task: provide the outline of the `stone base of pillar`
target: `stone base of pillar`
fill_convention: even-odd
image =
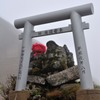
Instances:
[[[92,90],[78,90],[76,93],[76,100],[100,100],[100,90],[96,90],[94,89]]]
[[[9,100],[28,100],[29,96],[29,92],[27,91],[23,91],[25,90],[21,91],[11,91],[9,94]]]

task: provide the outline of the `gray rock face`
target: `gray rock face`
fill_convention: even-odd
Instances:
[[[53,41],[49,41],[45,44],[47,45],[47,49],[46,53],[42,54],[37,54],[39,55],[33,56],[33,54],[34,52],[31,53],[30,66],[29,72],[29,76],[28,81],[29,81],[36,84],[46,85],[46,83],[47,83],[52,86],[58,86],[68,82],[72,80],[74,80],[78,78],[79,78],[79,74],[77,68],[77,66],[74,66],[73,54],[69,51],[66,45],[65,45],[62,47],[58,45]]]
[[[29,70],[29,74],[32,75],[32,74],[34,75],[38,75],[42,76],[41,75],[45,76],[53,74],[56,72],[56,73],[71,67],[74,66],[73,54],[69,51],[66,45],[65,45],[62,47],[58,45],[53,41],[49,41],[45,44],[47,45],[47,50],[45,54],[41,54],[34,56],[33,55],[33,51],[31,54],[30,62],[30,66],[29,66],[31,70]]]
[[[31,75],[33,76],[28,76],[28,81],[32,83],[38,84],[45,85],[45,78],[38,76]]]
[[[53,86],[57,86],[63,84],[72,80],[78,79],[79,77],[79,75],[78,71],[77,66],[72,67],[65,70],[55,74],[48,76],[46,79],[49,84]]]
[[[68,68],[67,63],[67,57],[65,49],[63,47],[59,46],[53,41],[48,41],[50,42],[47,42],[46,46],[47,44],[47,53],[46,51],[47,58],[47,62],[46,63],[50,62],[48,63],[50,64],[46,64],[47,66],[46,67],[50,66],[51,67],[55,68],[56,71],[57,69],[60,70],[60,71],[65,69]]]
[[[68,68],[74,66],[74,62],[73,55],[69,50],[65,44],[63,47],[65,50],[67,57],[67,64]]]
[[[58,86],[62,84],[66,83],[70,81],[75,80],[79,78],[79,75],[77,66],[73,66],[73,67],[67,69],[54,74],[48,76],[44,78],[40,76],[37,76],[33,75],[28,77],[28,81],[32,83],[44,85],[45,85],[47,80],[48,84],[50,84],[52,86]]]

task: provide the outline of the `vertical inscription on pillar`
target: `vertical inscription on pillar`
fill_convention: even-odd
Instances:
[[[18,78],[19,79],[21,79],[22,70],[23,64],[22,65],[23,61],[24,52],[24,48],[26,47],[22,46],[21,55],[19,67]]]
[[[80,68],[82,73],[85,74],[85,68],[83,63],[84,61],[82,54],[83,54],[82,51],[82,49],[80,45],[77,49],[78,50],[78,54],[79,64],[81,68]]]

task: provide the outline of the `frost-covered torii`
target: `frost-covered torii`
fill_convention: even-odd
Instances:
[[[82,21],[81,17],[88,15],[93,14],[93,6],[90,2],[90,4],[88,4],[71,8],[57,11],[52,12],[35,16],[33,16],[25,18],[15,20],[15,24],[14,22],[16,28],[24,28],[24,32],[18,37],[21,39],[22,39],[22,46],[21,57],[19,67],[18,78],[17,76],[16,90],[19,91],[25,89],[27,80],[28,73],[28,69],[30,57],[31,48],[32,42],[32,38],[42,36],[50,35],[67,32],[73,32],[74,41],[75,45],[77,59],[78,63],[78,67],[80,75],[81,84],[81,88],[86,89],[93,89],[93,84],[92,79],[89,62],[87,52],[85,41],[84,34],[83,30],[89,28],[89,24],[85,23],[82,23]],[[33,28],[34,28],[35,25],[38,25],[53,22],[64,20],[68,20],[66,19],[71,19],[71,25],[70,25],[67,27],[60,28],[43,31],[39,32],[35,32]]]

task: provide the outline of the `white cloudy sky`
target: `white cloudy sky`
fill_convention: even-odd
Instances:
[[[99,46],[100,38],[99,40],[100,35],[99,31],[100,27],[100,21],[99,23],[100,14],[99,9],[100,11],[100,1],[98,0],[0,0],[0,16],[8,21],[12,24],[14,24],[14,20],[20,18],[37,15],[40,14],[49,12],[63,9],[80,5],[89,3],[93,3],[94,7],[94,14],[86,17],[82,18],[83,21],[90,23],[90,29],[85,31],[85,36],[87,47],[90,64],[91,69],[93,78],[96,80],[94,81],[100,82],[100,77],[99,79],[100,73],[100,65],[99,61],[100,55],[100,44]],[[72,33],[67,33],[58,35],[52,36],[50,36],[38,38],[35,39],[37,39],[41,42],[45,44],[47,41],[52,40],[56,41],[56,43],[62,46],[62,45],[66,44],[70,50],[71,51],[74,53],[74,57],[75,57],[75,53],[73,39]],[[35,30],[40,30],[51,29],[56,27],[60,27],[67,26],[70,22],[70,20],[67,21],[57,22],[56,23],[37,26],[36,25]]]

